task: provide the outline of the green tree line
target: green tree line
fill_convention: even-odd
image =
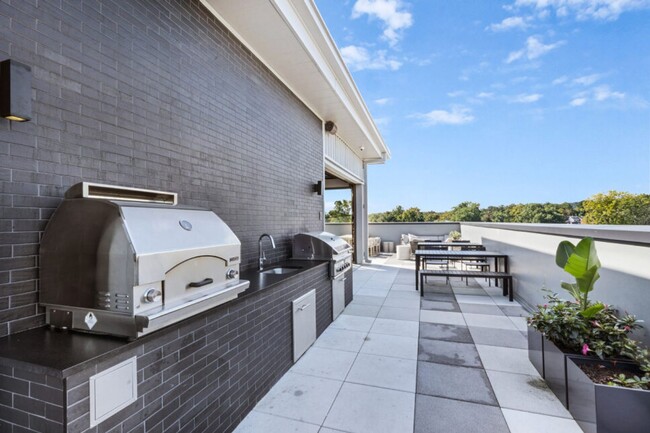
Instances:
[[[397,205],[393,210],[368,215],[370,222],[409,222],[466,221],[531,223],[567,223],[570,217],[579,217],[586,224],[649,225],[650,221],[650,195],[613,191],[597,194],[581,202],[569,203],[539,203],[513,204],[481,208],[479,203],[465,201],[445,212],[423,211],[416,207],[405,208]],[[344,200],[335,204],[335,208],[327,214],[327,222],[344,222],[351,221],[350,201]]]

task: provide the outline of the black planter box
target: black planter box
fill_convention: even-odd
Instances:
[[[542,378],[545,376],[544,369],[544,354],[543,350],[544,338],[543,334],[532,327],[528,325],[528,330],[527,334],[528,340],[528,355],[529,359]]]
[[[647,432],[650,428],[650,391],[596,384],[580,369],[578,365],[589,364],[612,365],[609,362],[591,358],[569,356],[567,363],[567,393],[570,412],[583,430],[588,433],[630,433]],[[618,361],[616,366],[636,374],[640,374],[636,365],[630,362]]]
[[[566,371],[566,359],[570,354],[565,353],[549,340],[544,337],[543,347],[544,377],[549,387],[566,408],[568,406],[567,402]]]

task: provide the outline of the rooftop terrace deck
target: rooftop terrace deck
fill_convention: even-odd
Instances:
[[[501,296],[501,288],[488,287],[483,281],[470,281],[469,286],[455,278],[446,286],[444,279],[430,280],[422,300],[414,289],[414,261],[399,261],[389,256],[373,259],[373,265],[357,267],[354,272],[354,300],[308,351],[274,387],[237,428],[236,433],[272,432],[325,433],[343,432],[358,433],[490,432],[533,433],[549,432],[580,433],[580,428],[538,375],[527,356],[525,309]]]

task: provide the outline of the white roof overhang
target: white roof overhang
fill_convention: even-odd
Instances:
[[[390,158],[390,152],[383,140],[344,62],[315,5],[312,0],[201,0],[204,5],[310,109],[323,121],[332,120],[338,127],[337,133],[361,159],[368,163],[382,163]]]

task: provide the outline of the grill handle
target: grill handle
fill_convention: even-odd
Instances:
[[[201,287],[207,285],[212,284],[214,280],[211,278],[205,278],[204,280],[197,282],[192,282],[188,284],[188,287],[194,288]]]

